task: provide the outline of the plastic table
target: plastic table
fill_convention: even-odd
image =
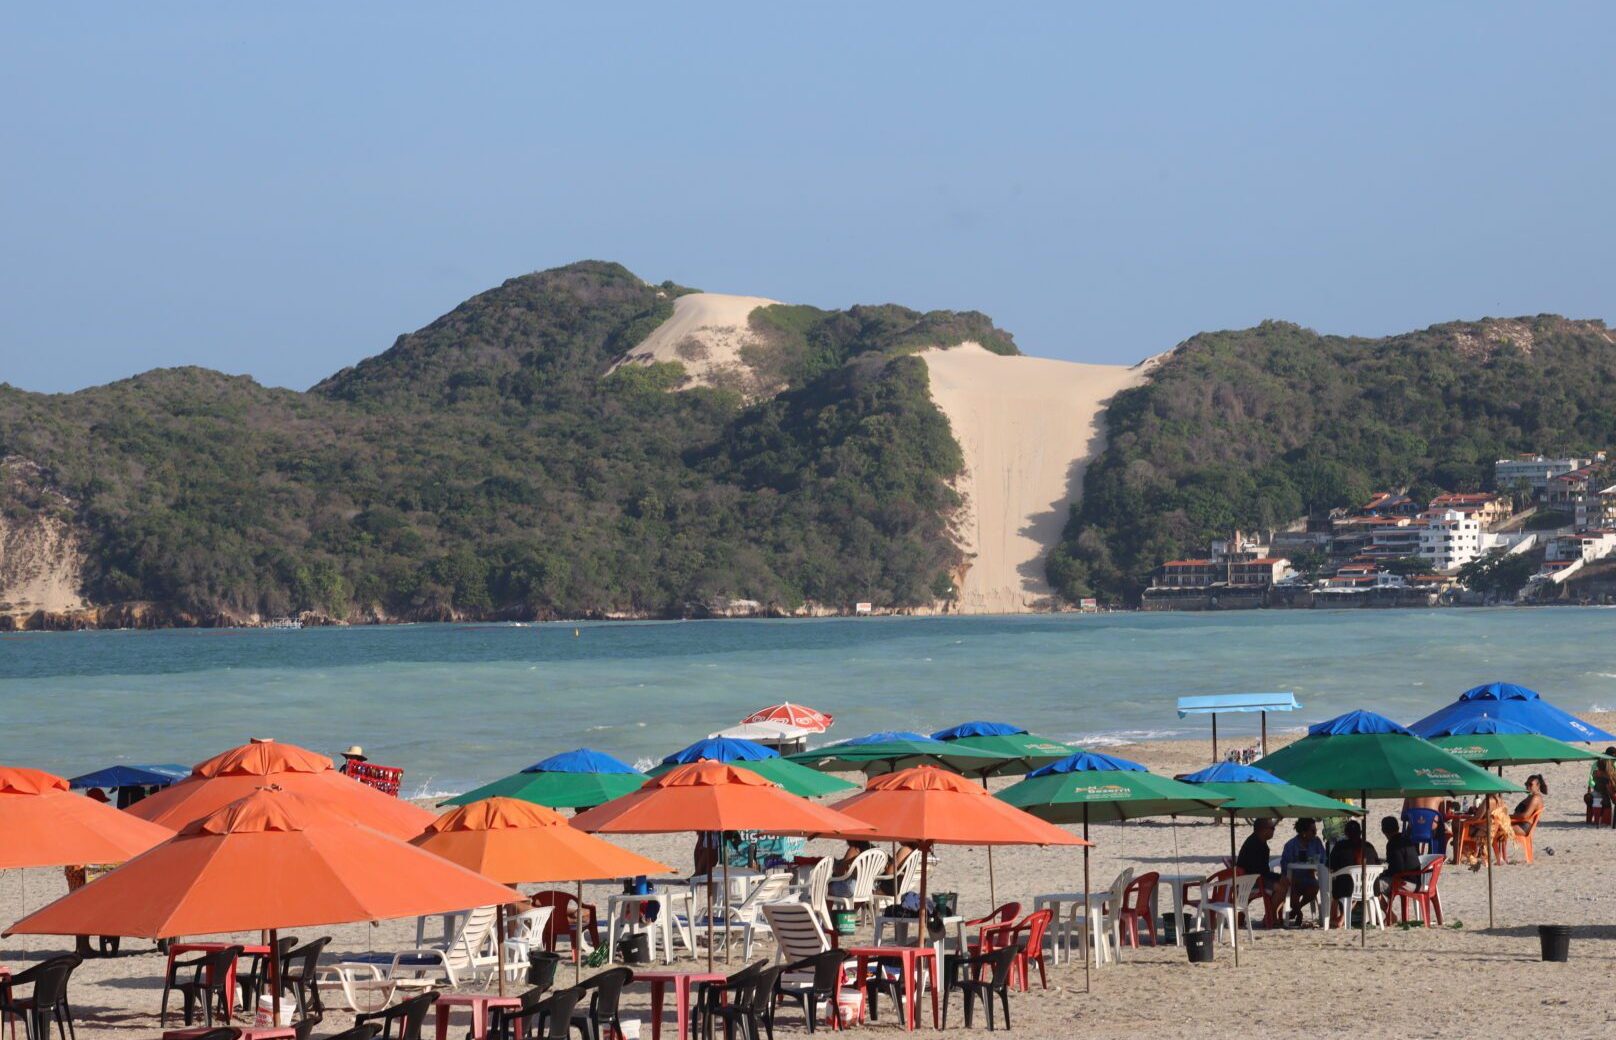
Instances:
[[[917,1012],[918,965],[921,960],[931,960],[929,987],[931,993],[934,1029],[940,1028],[939,978],[940,964],[935,946],[878,946],[850,947],[846,951],[857,960],[857,978],[862,988],[867,977],[870,962],[882,959],[898,959],[901,963],[904,992],[904,1018],[906,1030],[913,1031]]]
[[[172,977],[173,964],[179,956],[189,953],[211,953],[224,950],[235,944],[222,942],[195,942],[189,943],[171,942],[168,947],[164,978],[166,991],[166,980]],[[230,1025],[236,987],[237,963],[233,961],[226,970],[226,993],[230,995],[224,1011],[225,1024]],[[258,955],[267,957],[270,953],[270,947],[262,944],[242,944],[242,956]],[[249,1009],[246,1013],[250,1014],[257,1009]]]
[[[669,985],[673,986],[675,999],[676,1037],[683,1040],[688,1031],[690,996],[692,988],[697,983],[725,980],[726,976],[720,972],[690,972],[663,970],[642,971],[636,970],[631,984],[648,983],[650,990],[652,1040],[659,1040],[660,1036],[665,993]]]
[[[521,999],[516,996],[502,996],[484,993],[441,993],[434,1004],[436,1040],[447,1040],[452,1008],[465,1007],[469,1009],[471,1020],[470,1036],[477,1040],[483,1040],[487,1032],[490,1011],[497,1007],[521,1007]]]
[[[643,894],[615,894],[608,897],[608,965],[615,958],[618,935],[630,933],[637,922],[630,919],[630,913],[638,917],[640,903],[655,903],[659,909],[655,921],[644,921],[651,945],[650,954],[654,958],[656,950],[656,933],[661,930],[665,964],[672,964],[674,934],[694,953],[694,939],[686,930],[687,926],[693,926],[694,916],[692,895],[687,891],[658,890]],[[673,919],[677,910],[682,910],[685,921],[692,925],[681,925]]]
[[[1064,910],[1066,904],[1085,905],[1085,926],[1089,931],[1088,945],[1095,949],[1096,967],[1102,966],[1111,960],[1103,930],[1104,918],[1102,912],[1110,898],[1110,888],[1093,890],[1086,895],[1080,892],[1047,893],[1034,897],[1034,911],[1048,907],[1053,913],[1049,934],[1058,937],[1051,943],[1055,962],[1060,964],[1060,953],[1063,946],[1069,963],[1072,956],[1071,944],[1072,936],[1071,924]],[[1120,943],[1117,957],[1120,961]]]

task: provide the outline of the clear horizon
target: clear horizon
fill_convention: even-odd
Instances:
[[[1282,318],[1332,334],[1385,335],[1457,319],[1557,313],[1574,318],[1608,317],[1616,87],[1605,69],[1616,9],[1588,2],[1537,8],[1455,3],[1300,9],[1280,4],[1089,11],[1045,4],[986,14],[975,5],[830,5],[805,14],[729,4],[673,14],[665,7],[542,10],[511,4],[448,11],[411,4],[212,9],[162,3],[126,8],[70,4],[12,10],[0,41],[0,132],[9,160],[0,166],[0,382],[50,393],[101,384],[154,368],[196,364],[300,390],[510,277],[582,259],[618,260],[643,278],[829,307],[881,302],[988,312],[1030,355],[1130,364],[1202,331]]]

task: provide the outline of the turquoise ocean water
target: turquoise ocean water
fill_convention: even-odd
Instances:
[[[406,767],[406,787],[415,794],[458,791],[573,746],[591,745],[631,761],[657,758],[732,722],[755,707],[789,698],[835,713],[834,739],[892,727],[930,731],[971,718],[1006,720],[1063,740],[1120,740],[1206,734],[1206,722],[1175,718],[1178,694],[1295,690],[1305,709],[1270,723],[1280,730],[1366,706],[1408,723],[1479,683],[1503,678],[1532,686],[1571,711],[1616,708],[1616,610],[1570,608],[1514,610],[1317,611],[1027,617],[569,624],[524,626],[430,625],[344,629],[49,633],[0,636],[0,761],[74,774],[117,761],[190,763],[250,736],[270,736],[331,752],[358,741],[380,762]],[[1255,732],[1255,717],[1223,727],[1236,739]]]

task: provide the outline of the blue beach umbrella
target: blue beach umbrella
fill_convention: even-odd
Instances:
[[[1453,727],[1469,720],[1482,717],[1498,719],[1520,725],[1537,734],[1568,742],[1616,741],[1616,735],[1592,725],[1546,701],[1535,691],[1512,683],[1495,682],[1469,689],[1453,702],[1408,727],[1417,735],[1428,739],[1454,732]]]
[[[191,768],[177,764],[139,764],[125,765],[119,764],[69,779],[70,787],[74,789],[87,789],[91,788],[112,789],[127,787],[164,787],[190,776]]]
[[[790,793],[803,797],[818,797],[855,790],[856,785],[783,758],[776,750],[751,741],[735,738],[716,737],[704,739],[666,757],[648,775],[657,776],[678,766],[705,760],[737,764],[777,784]]]

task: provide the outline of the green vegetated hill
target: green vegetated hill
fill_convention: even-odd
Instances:
[[[1361,503],[1378,486],[1411,485],[1420,492],[1491,489],[1494,460],[1520,451],[1587,451],[1616,444],[1616,339],[1601,323],[1542,317],[1440,325],[1383,340],[1324,336],[1288,323],[1269,322],[1253,329],[1197,335],[1164,360],[1145,385],[1120,393],[1107,411],[1108,446],[1086,472],[1082,497],[1046,567],[1052,583],[1067,598],[1096,594],[1115,602],[1132,602],[1160,562],[1204,548],[1209,539],[1235,529],[1281,524],[1308,513]]]
[[[925,367],[914,349],[974,339],[1013,353],[1012,340],[981,315],[863,306],[840,312],[779,306],[753,316],[769,330],[766,362],[789,376],[786,392],[748,407],[735,393],[705,388],[668,392],[683,381],[679,365],[610,366],[670,314],[681,286],[647,284],[616,263],[586,262],[513,279],[472,299],[383,352],[299,394],[200,369],[168,369],[68,395],[39,395],[0,385],[0,455],[31,459],[69,500],[85,551],[84,593],[92,604],[155,603],[162,621],[200,622],[310,610],[350,619],[699,614],[739,598],[787,611],[811,602],[841,609],[861,599],[889,608],[929,603],[945,592],[961,559],[946,531],[961,457],[944,418],[930,401]],[[29,504],[8,498],[0,508],[21,515]]]

